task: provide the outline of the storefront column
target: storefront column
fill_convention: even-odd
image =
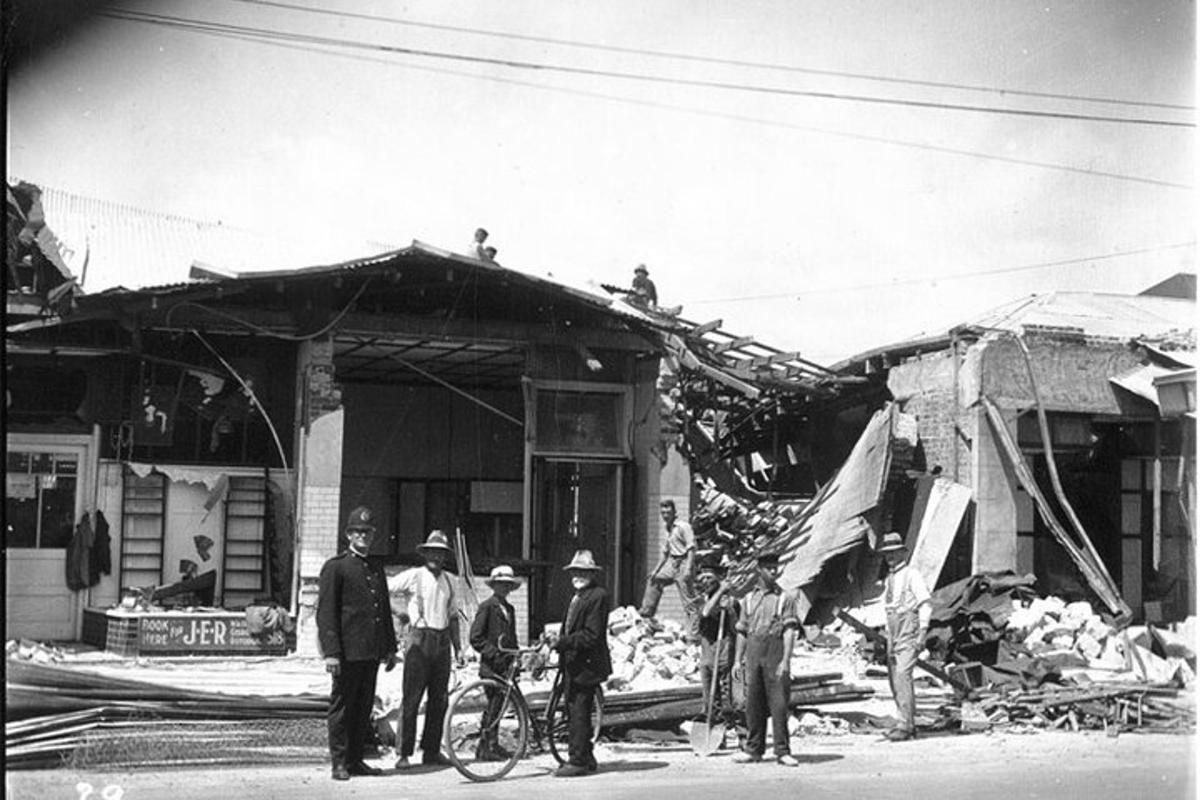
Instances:
[[[315,618],[320,570],[326,560],[337,554],[339,535],[339,517],[344,418],[340,386],[334,380],[333,351],[332,339],[301,342],[297,370],[299,407],[296,451],[298,455],[297,541],[297,654],[314,656],[319,654]]]
[[[985,411],[981,407],[975,411],[973,446],[973,478],[976,506],[972,573],[1017,569],[1017,481],[1002,452]],[[1005,409],[1002,413],[1007,427],[1016,439],[1017,411]]]

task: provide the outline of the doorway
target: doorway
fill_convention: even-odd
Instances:
[[[6,627],[9,638],[20,637],[44,640],[74,640],[80,617],[80,610],[87,592],[74,592],[66,586],[66,552],[79,519],[87,507],[88,488],[94,486],[92,458],[95,454],[91,437],[79,435],[32,435],[12,434],[7,437],[5,516],[6,578]]]
[[[563,568],[578,550],[590,549],[597,564],[602,567],[598,580],[613,596],[619,584],[622,566],[619,556],[621,521],[621,488],[625,464],[616,461],[574,460],[539,458],[534,460],[533,479],[534,514],[531,547],[533,560],[537,564],[536,581],[532,594],[532,633],[536,635],[546,623],[560,621],[573,593],[569,578]]]

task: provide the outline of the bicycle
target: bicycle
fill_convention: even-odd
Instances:
[[[465,684],[450,697],[445,717],[444,736],[445,752],[454,766],[464,777],[477,782],[494,781],[504,777],[535,747],[540,753],[548,750],[559,765],[566,763],[568,751],[568,732],[567,709],[562,701],[563,681],[561,670],[556,673],[542,715],[535,716],[519,684],[518,677],[523,670],[531,673],[536,681],[546,670],[558,667],[549,663],[549,649],[543,642],[535,646],[503,651],[516,655],[503,678],[481,678]],[[593,716],[593,738],[598,737],[602,724],[603,690],[597,685]],[[496,697],[495,712],[484,726],[484,716],[489,704],[489,693]]]

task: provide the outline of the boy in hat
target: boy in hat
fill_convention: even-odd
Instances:
[[[364,763],[363,754],[375,693],[378,666],[382,661],[390,671],[396,664],[396,642],[388,599],[386,578],[380,565],[369,562],[367,556],[375,531],[371,511],[365,507],[357,507],[350,513],[345,530],[349,548],[326,562],[320,571],[317,615],[318,638],[326,669],[333,678],[327,721],[333,780],[347,780],[353,775],[378,775],[381,771]]]
[[[481,227],[474,232],[473,239],[469,247],[467,252],[470,256],[482,259],[487,260],[485,243],[489,235],[488,231]]]
[[[644,264],[639,264],[634,271],[635,276],[632,282],[633,293],[631,299],[635,304],[655,309],[658,300],[656,286],[648,277],[648,270]]]
[[[592,730],[592,716],[595,688],[608,678],[612,670],[607,638],[607,622],[610,609],[608,592],[596,583],[600,568],[595,563],[590,550],[578,550],[565,569],[569,574],[575,593],[569,605],[555,648],[560,655],[560,667],[564,681],[563,701],[567,705],[569,721],[569,761],[553,773],[557,777],[573,777],[596,771],[598,766],[593,753]]]
[[[913,687],[913,674],[918,656],[924,643],[932,612],[930,591],[920,573],[908,563],[908,551],[899,533],[890,532],[885,535],[879,551],[887,562],[889,572],[885,581],[884,599],[887,621],[889,679],[900,717],[899,724],[885,736],[890,741],[902,741],[915,738],[915,695]]]
[[[427,694],[424,729],[421,740],[422,763],[428,765],[448,765],[449,761],[440,751],[452,661],[461,663],[459,629],[453,587],[443,568],[452,551],[443,532],[435,529],[417,549],[426,565],[405,570],[389,580],[390,591],[407,599],[407,611],[398,615],[402,624],[411,624],[408,648],[405,655],[400,753],[396,769],[407,768],[415,746],[417,716],[422,696]]]
[[[706,563],[701,565],[697,578],[704,602],[699,614],[700,658],[700,677],[705,709],[711,701],[715,706],[714,714],[730,727],[735,725],[737,716],[732,697],[731,670],[734,658],[739,603],[726,592],[728,588],[722,581],[727,571],[722,564]],[[715,698],[710,699],[714,668],[717,674]]]
[[[506,678],[515,655],[504,650],[515,650],[518,646],[515,613],[506,596],[521,584],[510,566],[501,565],[494,568],[484,582],[492,589],[492,595],[480,604],[471,628],[469,638],[470,644],[481,656],[479,673],[481,678]],[[487,688],[488,706],[481,719],[481,737],[476,749],[476,758],[482,761],[502,760],[510,757],[511,753],[502,748],[496,738],[496,731],[490,726],[499,712],[505,694],[498,688]]]
[[[774,753],[777,762],[786,766],[798,766],[798,762],[790,753],[789,735],[787,721],[790,690],[790,659],[800,625],[794,596],[778,586],[779,558],[776,554],[761,554],[758,558],[758,575],[755,589],[743,600],[742,615],[737,624],[738,636],[734,667],[735,672],[744,671],[746,684],[746,711],[748,732],[745,748],[732,758],[737,762],[756,762],[763,760],[768,713],[771,722]]]

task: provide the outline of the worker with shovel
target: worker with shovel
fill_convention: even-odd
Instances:
[[[707,563],[700,567],[697,578],[704,603],[699,615],[700,653],[700,676],[704,702],[705,722],[692,725],[691,736],[693,751],[700,755],[708,755],[723,748],[726,730],[735,725],[737,713],[732,698],[731,670],[735,646],[738,605],[722,581],[726,569],[720,564]]]
[[[887,562],[889,571],[885,583],[884,600],[887,622],[889,680],[900,716],[900,723],[885,736],[890,741],[902,741],[915,738],[915,697],[913,685],[913,675],[918,656],[922,649],[932,612],[930,592],[919,572],[908,563],[908,551],[899,533],[891,532],[885,535],[879,550]]]
[[[778,585],[779,555],[764,553],[758,556],[758,578],[756,587],[742,602],[742,615],[737,624],[738,634],[734,670],[745,674],[748,735],[744,749],[732,758],[739,763],[763,761],[768,714],[772,725],[773,748],[776,762],[792,768],[800,763],[790,754],[788,723],[788,705],[790,698],[790,659],[800,624],[794,594],[785,591]]]

